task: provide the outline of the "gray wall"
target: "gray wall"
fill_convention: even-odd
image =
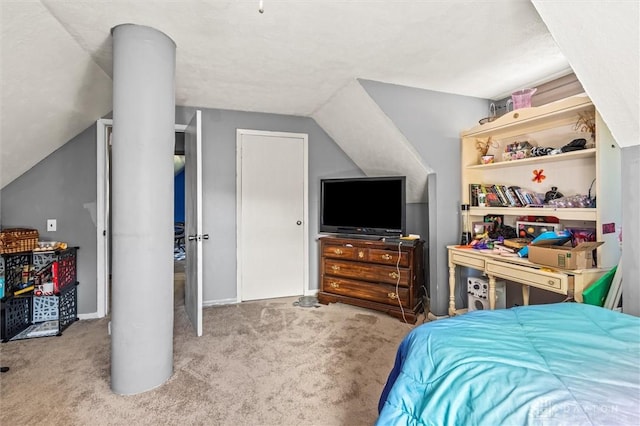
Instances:
[[[221,110],[203,109],[203,228],[212,237],[204,246],[204,302],[228,301],[236,298],[236,201],[235,197],[236,185],[236,128],[302,133],[309,134],[309,201],[310,289],[318,288],[317,254],[319,181],[321,177],[362,176],[362,173],[324,131],[311,118]],[[80,284],[78,291],[78,311],[82,314],[96,313],[96,228],[95,221],[96,199],[96,125],[89,128],[20,177],[2,189],[0,196],[2,200],[1,209],[2,227],[25,226],[39,229],[42,239],[66,241],[70,244],[79,246],[78,272]],[[186,124],[196,108],[178,107],[176,111],[176,124]],[[47,218],[58,218],[58,231],[54,233],[45,232]]]
[[[41,240],[66,242],[71,246],[79,246],[78,255],[78,303],[79,313],[96,313],[96,137],[96,126],[92,125],[25,173],[2,189],[1,222],[2,227],[26,227],[38,229]],[[46,232],[46,219],[57,219],[57,232]]]
[[[622,249],[623,273],[623,312],[640,317],[640,288],[638,284],[640,273],[640,248],[638,244],[640,237],[640,144],[622,149],[622,201],[622,217],[623,245]]]
[[[308,156],[309,160],[309,211],[310,277],[309,288],[318,289],[318,256],[316,239],[318,235],[319,182],[322,177],[362,176],[362,172],[354,164],[323,130],[311,118],[270,114],[208,109],[202,108],[203,124],[203,232],[210,234],[210,240],[203,245],[204,269],[204,302],[227,301],[236,298],[236,129],[245,129],[301,133],[309,134]],[[176,113],[176,124],[188,123],[196,108],[178,107]]]
[[[359,81],[373,99],[417,150],[427,165],[436,172],[436,200],[435,214],[428,218],[437,230],[435,238],[431,240],[429,249],[432,266],[437,269],[430,275],[436,279],[429,283],[429,292],[431,299],[431,311],[437,315],[446,315],[448,304],[448,274],[446,245],[459,243],[460,234],[459,225],[459,211],[461,200],[461,153],[460,132],[475,125],[482,118],[488,114],[488,100],[364,80]]]
[[[219,110],[203,109],[204,148],[204,228],[213,238],[205,244],[205,301],[226,300],[236,298],[235,255],[235,128],[309,133],[310,289],[318,288],[317,252],[319,179],[323,177],[362,176],[361,172],[311,118]],[[96,129],[94,124],[0,191],[1,207],[1,226],[6,227],[26,226],[38,229],[43,240],[60,240],[78,246],[79,313],[96,313],[96,230],[95,225],[96,193]],[[486,110],[486,101],[477,99],[362,80],[362,85],[437,173],[437,208],[432,209],[431,221],[437,225],[436,244],[432,249],[436,280],[430,284],[433,312],[438,315],[446,313],[448,290],[448,276],[445,245],[458,243],[458,205],[460,201],[460,130],[471,127]],[[633,146],[623,151],[623,220],[624,238],[623,242],[624,276],[639,277],[638,249],[634,242],[639,240],[638,195],[639,146]],[[427,236],[427,206],[419,204],[408,205],[408,231]],[[624,283],[624,311],[640,316],[640,294],[635,280],[627,279]],[[177,107],[176,123],[186,123],[195,108]],[[57,218],[59,231],[53,233],[45,232],[47,218]]]
[[[236,128],[303,133],[309,134],[309,289],[318,289],[318,256],[316,239],[318,235],[319,181],[325,177],[362,176],[361,171],[311,118],[210,109],[203,109],[203,230],[212,237],[204,246],[204,303],[224,302],[236,299],[236,202],[235,195],[236,179],[235,170]],[[96,195],[96,128],[92,126],[1,190],[2,225],[35,227],[41,231],[42,239],[59,240],[80,246],[78,272],[80,284],[78,291],[78,313],[96,313],[96,236],[95,217]],[[460,151],[459,132],[485,114],[487,103],[483,100],[367,81],[362,81],[363,86],[438,175],[438,195],[435,221],[438,225],[434,247],[437,258],[437,279],[432,280],[430,294],[437,294],[441,309],[431,309],[438,314],[445,312],[448,295],[445,245],[458,242],[458,207],[460,195]],[[407,205],[407,232],[428,236],[427,203]],[[189,107],[177,107],[176,124],[186,124],[196,109]],[[46,218],[58,218],[58,233],[45,233]]]

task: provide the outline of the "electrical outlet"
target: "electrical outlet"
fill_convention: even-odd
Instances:
[[[47,219],[47,231],[50,232],[55,232],[57,229],[57,220],[55,219]]]

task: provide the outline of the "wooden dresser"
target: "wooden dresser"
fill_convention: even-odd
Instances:
[[[319,301],[324,304],[340,302],[381,311],[412,324],[416,322],[417,316],[423,307],[422,301],[425,293],[424,278],[424,242],[420,240],[396,242],[386,242],[375,240],[328,237],[321,237],[320,242],[320,290],[318,294]]]

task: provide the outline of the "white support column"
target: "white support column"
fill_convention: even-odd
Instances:
[[[175,111],[175,43],[164,34],[152,28],[130,24],[124,24],[112,28],[113,46],[113,124],[111,204],[112,256],[111,385],[113,392],[120,394],[135,394],[161,386],[173,373],[173,166]]]

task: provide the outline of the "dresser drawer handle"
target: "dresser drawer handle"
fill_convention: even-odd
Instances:
[[[395,292],[391,292],[387,294],[388,298],[392,299],[393,300],[399,299],[398,298],[398,297],[396,293]]]
[[[365,258],[364,257],[364,251],[359,251],[358,253],[358,257],[361,259]]]
[[[335,254],[340,255],[344,254],[343,253],[343,250],[338,248],[334,250]]]
[[[330,287],[331,287],[336,289],[340,287],[341,286],[337,283],[335,282],[331,282],[329,283]]]
[[[392,256],[388,254],[384,254],[381,256],[383,260],[391,260],[392,258]]]
[[[340,266],[336,265],[332,265],[331,268],[334,271],[338,271],[340,270]]]
[[[398,279],[400,276],[397,272],[393,271],[395,272],[391,272],[387,275],[391,278],[394,279]]]
[[[548,280],[548,284],[550,285],[554,285],[556,283],[552,280]]]

